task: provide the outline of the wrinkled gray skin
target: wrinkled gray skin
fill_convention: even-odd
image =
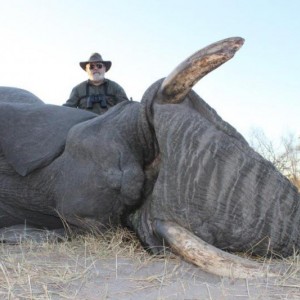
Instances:
[[[159,105],[155,104],[153,110],[155,135],[158,143],[161,160],[157,167],[157,171],[151,192],[141,208],[130,217],[138,234],[146,244],[152,247],[161,245],[161,239],[153,233],[153,223],[155,219],[173,221],[186,228],[206,242],[219,248],[234,251],[250,251],[254,254],[264,255],[271,251],[285,256],[293,254],[294,248],[299,249],[300,245],[300,198],[297,189],[268,162],[252,149],[241,135],[227,123],[221,120],[217,114],[194,92],[190,92],[182,104]],[[150,88],[150,94],[154,94],[160,83],[158,82]]]
[[[137,133],[140,129],[139,112],[142,105],[131,102],[126,105],[120,105],[102,117],[82,110],[43,104],[1,104],[0,109],[0,117],[3,121],[0,127],[2,152],[0,159],[0,228],[18,224],[26,222],[28,226],[53,229],[62,227],[61,217],[70,225],[83,229],[90,226],[97,228],[120,224],[120,218],[125,211],[141,201],[144,178],[142,166],[151,160],[148,155]],[[5,98],[9,98],[9,93],[16,91],[1,88],[0,94],[5,94]]]
[[[2,150],[0,157],[0,228],[24,223],[39,228],[55,229],[64,227],[61,218],[73,228],[81,230],[92,228],[101,230],[111,225],[127,225],[135,231],[144,245],[150,248],[154,253],[160,250],[164,243],[157,220],[171,221],[181,226],[208,243],[222,249],[233,251],[251,251],[255,254],[265,254],[270,251],[286,256],[292,254],[294,249],[300,249],[300,198],[296,188],[267,161],[254,151],[234,128],[220,118],[215,111],[189,88],[200,79],[196,77],[184,92],[171,88],[171,92],[161,93],[164,79],[157,81],[146,91],[141,102],[130,102],[120,103],[101,117],[82,110],[45,104],[26,91],[10,88],[0,89],[0,128],[0,143]],[[17,96],[19,103],[11,103]],[[181,80],[187,80],[185,74]]]

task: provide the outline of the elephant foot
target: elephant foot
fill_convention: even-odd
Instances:
[[[19,244],[22,242],[31,241],[39,243],[52,242],[58,242],[63,241],[67,239],[67,235],[64,229],[56,229],[52,230],[40,229],[29,226],[22,224],[14,225],[9,227],[1,228],[0,231],[0,242],[10,244]]]

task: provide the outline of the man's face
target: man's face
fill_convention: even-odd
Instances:
[[[104,80],[105,76],[106,69],[104,64],[100,62],[94,62],[86,65],[86,71],[90,80],[96,82],[100,82]]]

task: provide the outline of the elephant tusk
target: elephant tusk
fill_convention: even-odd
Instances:
[[[221,250],[205,242],[186,229],[175,223],[167,221],[155,220],[154,223],[154,229],[156,233],[165,240],[172,250],[183,257],[187,261],[199,266],[203,271],[217,275],[233,278],[244,278],[269,277],[277,276],[280,275],[269,271],[270,270],[263,271],[262,269],[263,265],[237,256]]]
[[[162,104],[167,103],[177,104],[181,102],[191,89],[201,78],[233,57],[236,52],[240,49],[244,42],[244,39],[239,37],[235,37],[231,38],[228,38],[212,44],[195,53],[180,64],[165,78],[158,92],[158,102]]]

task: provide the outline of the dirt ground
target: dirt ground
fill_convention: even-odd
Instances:
[[[300,299],[300,294],[294,288],[279,286],[275,280],[266,279],[252,280],[233,280],[212,275],[205,273],[193,266],[179,260],[169,260],[168,262],[154,261],[149,262],[141,266],[140,263],[136,263],[132,260],[122,259],[117,263],[113,260],[100,263],[96,265],[90,280],[85,283],[78,292],[75,299],[180,299],[184,299],[188,300],[197,299],[290,299]]]
[[[203,272],[197,267],[183,261],[175,255],[167,254],[163,257],[153,257],[143,250],[136,239],[124,231],[115,233],[108,238],[86,237],[61,243],[45,243],[41,244],[25,243],[18,245],[0,244],[0,299],[76,299],[80,300],[117,299],[183,299],[187,300],[204,299],[213,300],[230,299],[300,299],[300,270],[299,256],[295,256],[291,261],[270,262],[284,274],[277,278],[264,278],[241,280],[220,277]]]

